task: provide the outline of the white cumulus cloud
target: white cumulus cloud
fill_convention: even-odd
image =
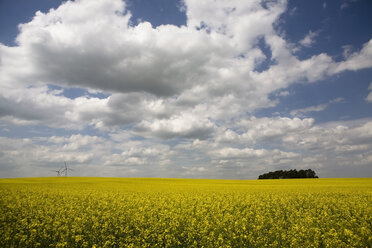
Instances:
[[[368,89],[370,90],[370,92],[366,98],[367,103],[368,102],[372,102],[372,83],[371,83]]]
[[[370,159],[369,120],[355,126],[346,124],[335,127],[316,126],[313,118],[303,118],[306,113],[325,110],[331,102],[291,111],[292,117],[253,117],[257,110],[276,106],[280,100],[291,93],[286,88],[297,83],[312,83],[348,70],[354,71],[372,67],[372,40],[367,41],[361,50],[348,54],[343,61],[336,62],[325,52],[302,59],[296,56],[285,36],[276,29],[280,18],[287,10],[287,1],[245,1],[185,0],[181,7],[188,20],[185,26],[165,25],[154,27],[148,22],[130,23],[131,14],[123,0],[78,0],[64,2],[57,8],[44,13],[38,11],[30,21],[20,24],[15,46],[0,45],[0,129],[5,130],[14,126],[48,128],[64,133],[47,138],[36,135],[30,139],[0,137],[0,166],[5,175],[40,175],[46,175],[44,168],[58,165],[65,160],[71,161],[83,175],[98,175],[104,165],[106,174],[140,176],[142,172],[150,176],[190,176],[207,175],[211,177],[237,177],[244,174],[253,177],[265,167],[272,168],[297,165],[335,168],[360,157],[358,166],[365,166]],[[319,32],[310,31],[300,43],[304,47],[313,45]],[[76,87],[84,93],[77,97],[69,97],[68,91]],[[263,71],[256,70],[269,58],[272,63]],[[276,93],[282,98],[271,100],[270,95]],[[341,151],[353,153],[350,157],[342,156]],[[271,56],[260,47],[260,42],[265,45]],[[95,135],[70,134],[83,131]],[[365,100],[372,102],[371,92]]]

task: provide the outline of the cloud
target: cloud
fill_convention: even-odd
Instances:
[[[296,116],[301,117],[306,115],[307,113],[312,112],[320,112],[325,110],[330,104],[341,103],[345,100],[339,96],[338,98],[332,99],[327,103],[308,107],[299,109],[295,109],[290,112],[291,117],[292,116]]]
[[[348,70],[354,71],[358,70],[372,67],[372,39],[371,39],[366,43],[364,44],[361,50],[361,51],[350,54],[345,61],[340,62],[333,65],[330,71],[331,74],[333,74]]]
[[[151,164],[155,161],[157,161],[158,165],[165,165],[171,162],[168,157],[171,153],[168,146],[162,145],[154,145],[150,147],[132,147],[120,153],[108,154],[104,156],[104,165],[115,166],[127,166],[146,165]]]
[[[216,6],[218,14],[230,20],[226,23],[215,17],[207,18],[199,13],[201,7],[211,6],[194,1],[186,2],[188,19],[188,26],[179,27],[171,25],[164,25],[154,28],[146,21],[134,26],[129,22],[131,15],[125,8],[124,2],[116,0],[94,2],[81,0],[73,2],[69,1],[47,13],[37,12],[32,20],[19,26],[20,32],[17,38],[17,46],[11,47],[0,45],[2,84],[2,116],[13,123],[23,122],[61,127],[80,128],[89,125],[101,129],[144,121],[151,121],[154,116],[162,118],[173,111],[182,111],[182,105],[188,113],[202,104],[215,110],[221,102],[234,108],[234,112],[226,111],[218,115],[223,116],[228,112],[233,115],[238,113],[247,106],[252,110],[258,107],[272,104],[263,94],[269,93],[272,89],[269,85],[264,92],[255,87],[255,80],[249,78],[250,71],[254,68],[256,60],[262,56],[262,52],[255,47],[255,40],[257,36],[273,33],[272,24],[285,9],[285,2],[273,3],[265,7],[258,3],[231,2]],[[76,99],[66,99],[63,95],[53,93],[47,85],[66,87],[82,87],[84,90],[109,93],[110,97],[103,99],[82,96]],[[202,22],[210,26],[210,32],[196,28]],[[226,26],[226,30],[222,33],[221,26]],[[250,28],[250,33],[241,31]],[[154,109],[156,105],[163,110]],[[244,59],[238,57],[244,53]],[[31,107],[32,111],[24,110]],[[247,96],[250,100],[243,100]]]
[[[229,178],[256,178],[258,174],[269,170],[295,168],[314,168],[322,177],[331,176],[336,171],[353,168],[357,168],[359,177],[371,172],[370,168],[372,144],[372,120],[362,120],[351,122],[338,122],[321,125],[313,125],[314,119],[284,118],[254,118],[246,120],[227,130],[218,129],[218,135],[204,140],[195,139],[191,140],[187,139],[173,144],[161,144],[155,139],[137,139],[135,135],[129,131],[122,131],[112,132],[107,138],[82,134],[45,137],[35,137],[29,139],[0,137],[0,166],[3,176],[49,176],[54,175],[51,169],[57,169],[63,165],[63,161],[67,161],[78,175],[102,176],[106,175],[125,176],[192,177]],[[264,148],[260,147],[265,143],[269,144]]]
[[[302,117],[312,111],[322,111],[330,104],[343,101],[339,98],[316,106],[292,110],[293,117],[257,118],[253,114],[259,109],[276,106],[281,98],[291,93],[286,88],[296,83],[311,83],[348,70],[358,70],[372,67],[372,40],[368,41],[361,50],[350,53],[341,62],[336,62],[326,53],[315,54],[307,59],[300,59],[293,53],[290,42],[274,28],[287,10],[287,1],[207,1],[185,0],[180,7],[187,16],[187,26],[161,25],[155,28],[148,22],[130,23],[131,14],[122,0],[78,0],[65,2],[60,6],[45,13],[37,12],[31,21],[20,25],[16,45],[11,47],[0,44],[0,124],[2,130],[11,130],[13,126],[34,127],[49,127],[62,135],[48,138],[34,136],[28,139],[0,137],[0,163],[2,175],[50,175],[45,168],[60,167],[61,161],[68,160],[83,175],[157,176],[226,177],[254,178],[264,169],[300,166],[322,168],[324,175],[350,162],[353,166],[365,166],[370,159],[368,134],[370,129],[368,120],[355,126],[339,122],[338,128],[314,125],[315,119]],[[310,31],[301,42],[304,47],[313,45],[318,32]],[[67,97],[67,88],[78,87],[83,93],[74,99]],[[257,69],[267,60],[271,64],[263,70]],[[273,100],[269,97],[276,92],[279,99]],[[77,132],[96,135],[70,135]],[[352,153],[350,157],[344,156],[341,151]],[[261,42],[265,45],[267,51],[262,51]],[[346,139],[341,135],[344,130],[347,134]],[[370,93],[366,100],[371,101]]]
[[[154,29],[149,22],[141,22],[136,25],[130,23],[131,14],[126,8],[125,3],[119,0],[95,1],[80,0],[74,2],[68,1],[46,13],[38,12],[31,21],[20,25],[16,46],[10,47],[0,44],[1,100],[0,118],[4,121],[19,124],[40,124],[56,127],[79,129],[89,126],[103,130],[129,125],[149,131],[156,130],[158,136],[179,137],[193,137],[199,134],[192,128],[184,132],[171,132],[164,136],[154,123],[166,126],[183,116],[196,114],[206,123],[212,120],[227,120],[264,107],[276,106],[277,102],[269,99],[270,94],[281,90],[296,82],[313,82],[345,70],[355,70],[372,66],[369,54],[370,42],[364,45],[363,49],[350,55],[345,61],[336,64],[328,54],[315,55],[303,61],[293,55],[287,41],[276,32],[273,26],[286,10],[286,1],[277,1],[268,3],[232,1],[227,2],[185,1],[187,20],[187,26],[161,25]],[[71,100],[52,88],[55,86],[64,87],[79,87],[88,92],[107,93],[105,99],[85,95]],[[276,62],[266,70],[259,72],[255,70],[266,57],[257,44],[260,38],[271,52],[271,60]],[[317,32],[309,31],[309,37],[315,38]],[[210,133],[211,122],[205,132]]]
[[[143,91],[162,96],[178,93],[183,89],[192,86],[195,80],[203,73],[204,65],[209,57],[201,54],[209,55],[211,50],[219,45],[208,39],[205,33],[185,27],[178,27],[170,25],[161,26],[155,29],[147,22],[140,23],[136,26],[131,26],[129,20],[131,16],[125,9],[125,3],[119,0],[101,1],[86,1],[82,0],[74,2],[69,1],[46,13],[37,12],[32,21],[19,26],[20,32],[16,40],[19,47],[11,47],[1,46],[3,65],[3,71],[14,79],[14,72],[25,84],[33,84],[51,82],[63,86],[79,86],[111,92],[134,92]],[[13,71],[14,66],[25,69]],[[187,46],[183,41],[188,39]],[[14,59],[22,56],[22,60]]]
[[[344,102],[344,98],[340,97],[333,99],[328,102],[330,103],[340,103]]]
[[[241,133],[241,137],[245,142],[249,141],[253,143],[260,142],[270,142],[274,139],[281,137],[293,132],[300,133],[300,132],[309,128],[313,125],[315,119],[308,118],[302,119],[296,118],[292,118],[294,119],[284,117],[268,118],[269,117],[262,118],[258,118],[252,117],[252,118],[240,121],[238,125],[243,132]]]
[[[350,7],[353,3],[360,1],[358,0],[344,0],[340,7],[341,10],[343,10]]]
[[[343,46],[342,47],[343,51],[343,55],[346,60],[352,53],[353,47],[350,45],[345,45]]]
[[[324,111],[328,106],[328,104],[319,104],[321,105],[312,106],[300,109],[296,109],[291,111],[290,114],[293,116],[301,116],[309,112],[317,112]]]
[[[371,148],[372,130],[371,122],[367,120],[367,122],[359,124],[355,126],[349,126],[340,123],[336,123],[332,126],[316,126],[308,130],[309,131],[301,134],[301,135],[293,133],[283,138],[284,144],[288,147],[296,146],[300,149],[305,149],[312,153],[316,153],[323,154],[323,156],[332,159],[333,162],[345,165],[345,161],[349,161],[351,164],[362,165],[365,163],[356,157],[368,157],[370,153],[369,150]],[[352,160],[353,157],[356,160]]]
[[[148,166],[150,171],[154,167],[167,165],[172,152],[166,145],[132,141],[127,139],[118,142],[101,137],[77,134],[68,136],[34,137],[31,139],[25,139],[0,137],[0,147],[2,152],[0,154],[0,167],[4,176],[10,175],[27,176],[51,176],[55,174],[49,169],[59,169],[65,160],[74,170],[75,175],[85,175],[96,176],[113,175],[117,172],[123,176],[127,173],[133,173],[137,172],[136,167],[143,165]]]
[[[235,148],[228,147],[230,148],[224,148],[213,152],[212,155],[215,158],[225,160],[237,160],[241,159],[245,160],[253,158],[264,158],[266,159],[270,157],[274,160],[286,158],[292,158],[298,156],[298,154],[292,153],[284,152],[277,150],[269,151],[265,149],[259,149],[245,148],[241,149]]]
[[[278,93],[278,96],[284,97],[290,95],[290,92],[288,91],[282,91]]]
[[[213,132],[215,127],[213,123],[207,119],[204,119],[195,114],[190,113],[172,116],[170,119],[164,119],[149,121],[143,121],[136,126],[134,130],[143,135],[162,138],[163,139],[168,139],[177,137],[181,138],[198,139],[206,139],[211,136]]]
[[[314,32],[310,30],[308,34],[301,40],[299,42],[302,46],[307,47],[311,47],[311,45],[315,43],[315,38],[319,35],[319,31],[315,32]]]
[[[372,102],[372,81],[368,89],[370,90],[370,92],[366,98],[365,100],[368,102]]]
[[[76,129],[82,129],[87,123],[83,120],[90,115],[95,115],[106,111],[106,107],[107,99],[80,97],[73,100],[60,95],[59,92],[50,91],[48,86],[25,87],[19,86],[20,87],[3,88],[4,90],[0,96],[0,118],[3,120],[7,120],[12,123],[37,124],[41,123],[47,125],[58,127]]]
[[[64,160],[76,164],[84,164],[91,162],[95,154],[90,150],[92,149],[85,150],[90,146],[84,142],[80,143],[76,142],[76,138],[83,138],[80,135],[64,139],[65,143],[61,145],[55,145],[56,139],[52,137],[50,143],[42,138],[34,139],[23,139],[0,137],[0,144],[2,152],[0,159],[0,165],[6,177],[7,173],[15,175],[32,176],[36,176],[39,174],[46,175],[50,174],[48,168],[54,165],[58,167],[62,165]],[[95,141],[95,149],[99,149],[99,142],[97,137],[90,139]],[[12,166],[4,169],[4,165],[8,164]],[[41,144],[42,141],[46,142],[48,145]]]

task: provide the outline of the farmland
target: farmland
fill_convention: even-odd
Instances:
[[[238,247],[372,247],[372,179],[325,179],[269,180],[212,180],[188,179],[93,178],[56,177],[46,178],[0,179],[0,247]]]

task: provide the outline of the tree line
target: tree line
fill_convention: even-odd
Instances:
[[[280,170],[272,172],[265,173],[261,175],[259,175],[258,179],[281,179],[300,178],[318,178],[318,177],[314,171],[310,169],[305,170],[301,170],[297,171],[296,169],[291,169],[293,170]]]

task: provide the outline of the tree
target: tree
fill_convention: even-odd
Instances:
[[[296,169],[293,169],[288,171],[284,170],[280,170],[272,172],[265,173],[261,175],[259,175],[258,179],[279,179],[298,178],[318,178],[318,177],[314,171],[310,169],[305,170],[301,170],[297,171]]]

